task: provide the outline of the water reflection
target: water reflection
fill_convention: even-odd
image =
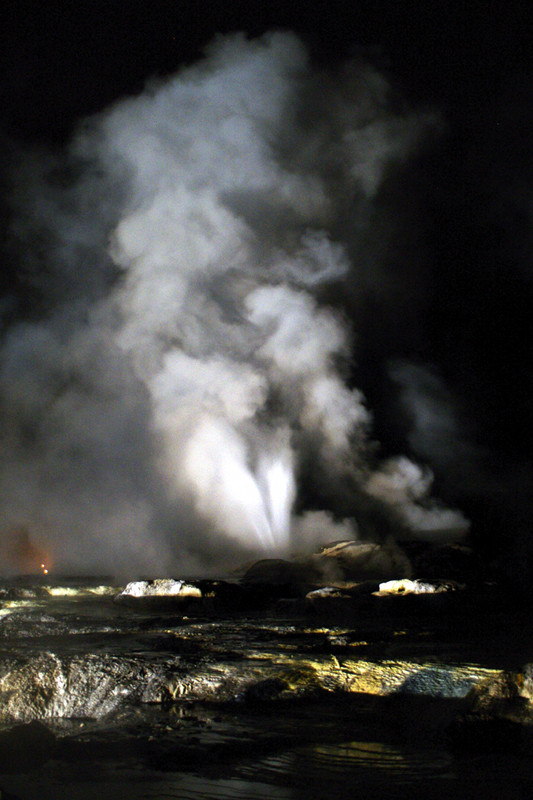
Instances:
[[[291,800],[307,800],[311,797],[326,800],[363,797],[367,800],[394,796],[395,791],[402,792],[411,788],[422,791],[438,777],[441,783],[448,785],[452,756],[446,752],[433,750],[405,751],[386,743],[355,741],[335,745],[321,744],[296,749],[292,752],[265,760],[261,765],[250,766],[248,775],[257,777],[264,770],[272,778],[276,775],[279,784],[289,783],[291,787]]]
[[[405,749],[383,742],[353,741],[336,745],[323,743],[298,747],[262,759],[245,761],[223,768],[223,776],[209,775],[209,765],[169,764],[169,771],[146,770],[146,765],[119,764],[108,761],[83,765],[50,762],[38,773],[25,776],[2,776],[1,785],[5,792],[12,792],[21,800],[92,800],[99,797],[108,800],[260,800],[398,800],[405,798],[407,792],[415,792],[432,800],[464,800],[496,794],[507,800],[522,800],[533,793],[533,778],[530,759],[509,756],[455,757],[445,750]]]

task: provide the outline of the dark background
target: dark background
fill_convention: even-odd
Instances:
[[[475,478],[463,467],[460,452],[455,463],[433,464],[442,498],[460,504],[473,520],[473,537],[492,557],[504,559],[510,545],[514,562],[526,563],[531,554],[530,535],[533,433],[530,418],[533,378],[531,353],[532,313],[533,115],[532,16],[524,4],[377,0],[314,0],[308,4],[254,0],[153,0],[149,3],[93,0],[89,3],[8,1],[1,12],[0,133],[6,160],[13,146],[59,146],[69,140],[79,118],[104,108],[119,97],[140,91],[148,78],[173,73],[182,65],[198,58],[214,34],[241,29],[254,37],[276,27],[294,30],[305,40],[316,63],[326,64],[363,54],[387,73],[391,82],[411,105],[438,108],[445,121],[445,132],[433,150],[414,164],[407,189],[423,199],[417,206],[424,250],[425,296],[415,318],[405,328],[393,314],[388,335],[374,336],[370,312],[363,328],[352,380],[365,391],[375,415],[375,432],[384,453],[409,452],[409,421],[384,366],[392,359],[406,359],[435,366],[449,391],[463,424],[465,453],[475,452]],[[24,286],[17,286],[17,264],[6,256],[2,262],[1,294],[24,294]],[[2,221],[9,220],[8,209],[3,207]]]

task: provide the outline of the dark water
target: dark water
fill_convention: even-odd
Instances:
[[[11,792],[23,800],[139,800],[143,798],[187,800],[193,799],[246,800],[250,798],[288,800],[359,798],[370,800],[385,798],[404,798],[412,793],[429,798],[463,798],[495,796],[510,800],[523,800],[532,796],[533,781],[531,760],[517,757],[488,755],[475,757],[458,758],[443,750],[407,749],[374,741],[351,741],[338,744],[324,743],[297,747],[257,760],[246,760],[227,768],[221,776],[210,775],[186,767],[160,771],[113,761],[82,763],[50,762],[36,772],[21,776],[1,776],[1,784],[5,792]]]
[[[401,719],[382,705],[382,698],[318,698],[300,703],[252,705],[238,702],[228,704],[184,702],[165,707],[157,703],[130,703],[87,718],[44,718],[40,721],[56,735],[56,746],[44,756],[38,750],[18,753],[13,764],[0,751],[0,798],[25,800],[208,800],[275,800],[374,800],[404,798],[410,794],[458,800],[494,796],[511,800],[533,797],[533,759],[500,741],[495,751],[457,752],[436,729],[423,730],[415,712]],[[95,586],[70,586],[68,592],[44,597],[3,599],[0,609],[0,655],[5,673],[12,658],[32,659],[47,651],[64,658],[97,653],[138,659],[153,670],[174,653],[165,652],[166,642],[180,642],[179,664],[191,669],[221,655],[240,664],[244,650],[252,660],[287,652],[316,651],[324,645],[355,648],[358,639],[369,638],[368,623],[364,630],[336,628],[312,630],[307,622],[245,618],[220,620],[177,617],[175,613],[141,613],[112,604],[112,589],[95,591]],[[465,631],[440,631],[439,641],[427,630],[402,631],[384,624],[368,646],[404,648],[405,652],[445,649],[459,658],[465,646]],[[492,667],[499,657],[491,643],[487,645]],[[469,655],[477,648],[470,642]]]

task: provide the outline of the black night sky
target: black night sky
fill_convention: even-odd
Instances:
[[[472,539],[489,557],[506,563],[508,545],[512,550],[511,564],[532,562],[531,501],[533,434],[530,409],[533,392],[532,350],[533,252],[533,69],[529,64],[533,40],[532,15],[517,2],[420,2],[416,0],[314,0],[306,4],[259,0],[156,0],[142,4],[125,0],[93,0],[87,4],[56,0],[43,3],[11,0],[1,10],[0,137],[5,157],[2,221],[6,227],[0,288],[7,303],[0,336],[6,335],[11,319],[31,314],[34,300],[9,239],[13,166],[24,152],[64,147],[82,118],[102,110],[118,99],[141,92],[147,80],[169,75],[198,59],[215,35],[242,30],[252,38],[277,29],[294,31],[305,42],[317,67],[333,67],[348,59],[368,59],[387,77],[401,105],[433,109],[443,121],[436,139],[413,160],[410,169],[385,181],[376,200],[382,214],[393,221],[396,246],[386,267],[394,272],[398,259],[415,263],[410,279],[420,281],[419,293],[407,282],[396,302],[382,305],[378,297],[361,308],[347,300],[345,312],[356,320],[357,345],[348,380],[363,390],[374,415],[374,432],[384,454],[407,453],[432,465],[439,497],[463,509],[472,518]],[[438,385],[426,387],[427,394],[453,410],[460,431],[452,446],[444,442],[445,457],[434,456],[412,437],[413,421],[400,395],[419,364],[438,374]],[[396,383],[389,365],[407,362],[414,366]]]

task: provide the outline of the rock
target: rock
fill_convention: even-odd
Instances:
[[[320,614],[327,613],[336,615],[340,612],[350,612],[353,607],[353,600],[349,593],[337,587],[325,586],[310,592],[305,596],[306,609]]]
[[[29,600],[45,598],[49,596],[49,592],[45,587],[33,586],[34,587],[29,586],[25,587],[23,586],[15,586],[8,589],[5,595],[5,599],[10,600]]]
[[[447,733],[451,746],[463,752],[524,752],[531,754],[532,744],[533,708],[526,685],[527,665],[522,672],[499,671],[476,683],[468,695],[468,708],[466,712],[457,716],[448,729]]]
[[[520,694],[531,702],[533,703],[533,663],[528,663],[523,668],[520,680]]]
[[[376,596],[398,595],[417,594],[433,594],[454,591],[458,589],[458,585],[451,582],[437,582],[431,583],[418,580],[403,579],[399,580],[393,580],[379,584],[379,590],[375,592]]]
[[[267,703],[279,699],[286,692],[290,689],[289,685],[286,680],[279,677],[272,677],[258,682],[247,687],[242,698],[246,703],[255,704]]]
[[[417,553],[412,554],[413,572],[424,580],[432,581],[442,579],[456,581],[460,583],[472,583],[478,580],[480,576],[480,570],[477,558],[472,548],[457,543],[434,546],[420,547]]]
[[[333,597],[335,598],[343,596],[348,597],[350,596],[347,592],[338,587],[325,586],[315,590],[313,590],[306,595],[306,600],[320,600],[329,598]]]
[[[0,663],[0,723],[27,722],[38,719],[82,717],[100,718],[120,708],[134,704],[160,702],[169,676],[180,657],[169,654],[165,660],[156,653],[153,657],[144,659],[134,655],[115,656],[107,653],[98,654],[88,653],[72,656],[49,652],[17,658],[9,658]]]
[[[241,579],[241,583],[246,586],[262,587],[273,597],[304,597],[311,591],[320,587],[329,587],[346,588],[346,584],[360,584],[366,581],[378,581],[394,577],[408,577],[412,574],[409,560],[401,550],[392,542],[381,545],[373,543],[361,543],[351,540],[345,540],[324,546],[318,553],[291,561],[282,559],[265,559],[252,564]],[[311,598],[311,602],[320,598],[316,595]]]
[[[167,579],[155,579],[153,580],[135,581],[128,583],[124,590],[114,597],[115,602],[131,605],[147,605],[151,607],[165,605],[176,605],[187,606],[202,599],[202,592],[198,587],[181,580]]]
[[[477,684],[470,697],[470,713],[486,717],[506,716],[531,720],[532,707],[530,699],[524,691],[524,674],[507,671],[502,671],[501,673]]]
[[[252,605],[249,592],[246,587],[238,583],[215,579],[202,579],[197,581],[197,585],[202,595],[202,612],[211,615],[223,614],[229,612],[237,612],[246,611]]]
[[[359,582],[369,580],[383,580],[395,578],[411,577],[412,571],[410,561],[400,548],[392,542],[383,544],[369,543],[361,543],[351,540],[345,540],[324,547],[321,552],[311,557],[310,564],[314,571],[328,584],[343,581],[350,581]]]
[[[322,587],[307,593],[305,600],[305,611],[319,614],[327,619],[351,618],[362,613],[380,615],[379,601],[375,598],[379,589],[379,582],[370,580],[357,583],[340,583],[335,586]]]
[[[373,582],[366,582],[358,586],[367,587],[358,593],[353,585],[339,586],[326,586],[309,592],[305,598],[305,611],[323,616],[329,619],[335,619],[339,617],[352,616],[356,607],[360,608],[365,598],[370,598],[372,594],[370,588],[375,589],[377,585]]]
[[[246,586],[268,587],[274,599],[280,596],[293,597],[301,597],[305,595],[313,581],[314,571],[309,569],[305,563],[295,561],[293,562],[281,559],[263,559],[252,564],[241,579],[242,584]]]

